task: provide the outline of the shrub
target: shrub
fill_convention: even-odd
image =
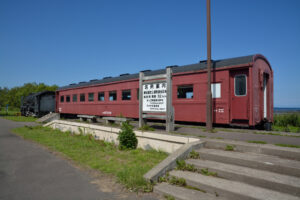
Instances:
[[[133,128],[128,122],[124,122],[123,124],[122,122],[121,131],[119,133],[118,139],[120,143],[119,142],[119,147],[121,150],[126,149],[136,149],[138,141],[137,140],[135,133],[133,132]]]
[[[287,127],[288,125],[293,126],[298,126],[299,128],[300,124],[300,115],[295,113],[290,113],[292,114],[280,114],[274,115],[274,125],[276,126]]]

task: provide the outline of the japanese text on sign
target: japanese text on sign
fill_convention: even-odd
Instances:
[[[150,112],[152,111],[157,112],[157,111],[162,112],[166,112],[167,91],[167,84],[164,82],[160,83],[155,83],[147,84],[143,84],[143,111]]]

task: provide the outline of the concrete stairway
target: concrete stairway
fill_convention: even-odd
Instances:
[[[50,113],[42,117],[35,121],[38,121],[36,122],[46,123],[51,121],[60,119],[60,114],[58,113]]]
[[[296,149],[276,147],[269,145],[261,145],[232,141],[228,141],[206,140],[205,147],[195,151],[199,154],[199,159],[185,159],[186,165],[193,166],[191,171],[173,170],[169,172],[169,177],[174,177],[184,179],[186,183],[185,187],[174,186],[166,182],[157,184],[154,188],[154,192],[164,195],[172,196],[176,199],[184,200],[201,199],[216,199],[221,200],[225,199],[238,200],[300,200],[300,149]],[[234,151],[225,151],[228,145],[233,147]],[[274,152],[269,151],[267,148],[274,149]],[[204,170],[207,173],[200,173]],[[293,160],[290,155],[293,154]]]

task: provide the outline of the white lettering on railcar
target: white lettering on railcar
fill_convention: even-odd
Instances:
[[[166,112],[167,90],[167,83],[163,82],[161,83],[156,83],[144,84],[143,87],[143,111],[150,112],[152,111]]]
[[[225,113],[224,108],[218,108],[214,109],[214,112],[219,113],[224,113],[224,111]]]
[[[103,111],[102,114],[109,115],[113,114],[112,113],[111,111]]]

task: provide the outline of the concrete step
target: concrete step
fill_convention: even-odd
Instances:
[[[60,114],[58,113],[50,113],[36,120],[37,122],[46,123],[51,121],[60,119]]]
[[[249,152],[245,153],[231,151],[227,151],[214,149],[200,148],[202,149],[196,150],[199,154],[201,159],[214,161],[219,162],[236,165],[268,171],[287,175],[292,176],[300,177],[300,161],[285,159],[279,158],[279,157]]]
[[[225,150],[227,145],[230,145],[234,147],[235,151],[240,152],[251,152],[277,156],[288,159],[296,160],[300,161],[300,149],[298,148],[289,148],[276,146],[269,144],[260,144],[248,143],[240,141],[224,140],[205,139],[207,138],[203,139],[205,142],[205,146],[206,148],[219,149]]]
[[[189,189],[182,187],[177,186],[168,184],[166,183],[160,183],[155,186],[154,187],[154,192],[163,196],[165,196],[169,195],[173,197],[178,200],[227,200],[224,198],[220,197],[216,197],[216,195],[211,194],[202,192],[197,190]]]
[[[190,159],[185,161],[187,162],[185,163],[194,165],[197,169],[208,169],[208,171],[217,173],[218,177],[221,177],[227,179],[241,182],[257,186],[282,192],[290,194],[297,196],[300,196],[300,178],[280,174],[251,168],[234,165],[217,162],[213,161],[205,160],[194,159]]]
[[[191,186],[196,187],[202,190],[204,190],[212,194],[216,194],[223,198],[227,198],[233,200],[299,200],[299,197],[288,194],[282,193],[275,191],[250,185],[244,183],[233,181],[228,180],[220,178],[202,175],[198,173],[194,173],[186,171],[171,171],[169,175],[185,179],[187,184]]]

